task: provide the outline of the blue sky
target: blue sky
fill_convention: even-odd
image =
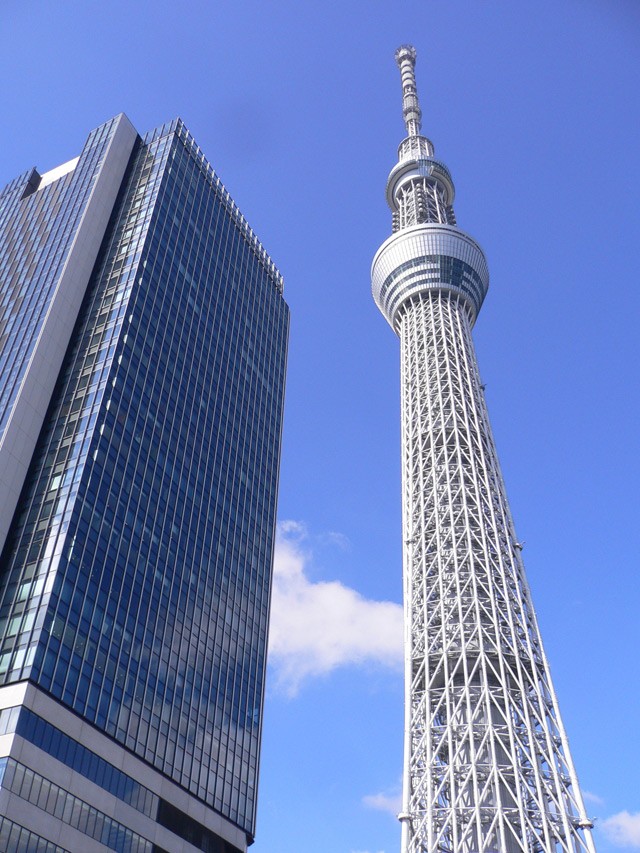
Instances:
[[[511,504],[577,770],[595,818],[598,851],[640,850],[640,726],[638,532],[638,309],[640,6],[632,0],[366,0],[336,3],[241,0],[142,3],[131,0],[4,0],[0,6],[0,77],[3,83],[0,185],[34,164],[44,171],[77,155],[89,130],[122,110],[142,132],[180,114],[282,271],[292,319],[279,515],[281,520],[256,853],[391,853],[400,847],[395,811],[401,773],[402,683],[399,664],[400,506],[398,343],[371,301],[369,272],[372,255],[391,230],[383,189],[403,134],[399,79],[392,52],[404,41],[415,44],[425,131],[455,178],[457,221],[486,249],[492,284],[475,330],[478,357]]]

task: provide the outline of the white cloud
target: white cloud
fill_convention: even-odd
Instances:
[[[277,537],[286,536],[296,536],[300,538],[305,538],[307,535],[306,525],[301,522],[293,520],[285,520],[278,522]]]
[[[364,796],[362,800],[364,804],[371,808],[391,814],[395,819],[401,810],[402,800],[401,794],[393,795],[382,793],[377,794]]]
[[[640,848],[640,812],[631,815],[628,811],[623,811],[600,822],[599,825],[611,841],[618,846],[632,848]]]
[[[304,679],[329,673],[340,666],[374,664],[402,671],[402,608],[397,603],[367,599],[355,590],[337,581],[312,582],[305,573],[312,555],[305,546],[306,528],[298,522],[287,521],[279,523],[276,541],[269,649],[269,660],[276,678],[276,686],[294,696]]]

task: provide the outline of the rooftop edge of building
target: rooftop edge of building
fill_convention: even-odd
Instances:
[[[176,134],[202,167],[205,175],[235,222],[249,242],[257,258],[273,281],[276,288],[280,294],[284,296],[284,277],[251,227],[219,176],[211,165],[181,118],[177,117],[160,125],[140,136],[144,143],[149,144],[165,136]],[[42,173],[35,167],[28,169],[6,184],[0,191],[0,199],[7,193],[21,189],[23,198],[44,188],[74,170],[78,164],[81,154],[71,159]],[[87,137],[84,149],[94,134],[107,124],[117,120],[124,121],[135,131],[134,126],[123,111],[97,127]]]

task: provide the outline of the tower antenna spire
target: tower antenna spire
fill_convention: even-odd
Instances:
[[[395,57],[401,73],[403,97],[403,115],[408,137],[420,136],[422,115],[418,97],[415,75],[416,49],[410,45],[402,45],[396,50]]]

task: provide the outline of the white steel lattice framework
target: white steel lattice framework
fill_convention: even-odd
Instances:
[[[404,115],[408,136],[400,145],[398,162],[388,179],[387,198],[393,213],[394,234],[380,247],[372,266],[373,297],[401,340],[406,717],[401,853],[576,853],[595,849],[549,673],[494,446],[470,332],[488,288],[488,269],[480,246],[456,227],[452,206],[454,188],[447,168],[434,158],[432,142],[420,135],[421,117],[414,77],[415,50],[404,46],[395,53],[402,74]]]

